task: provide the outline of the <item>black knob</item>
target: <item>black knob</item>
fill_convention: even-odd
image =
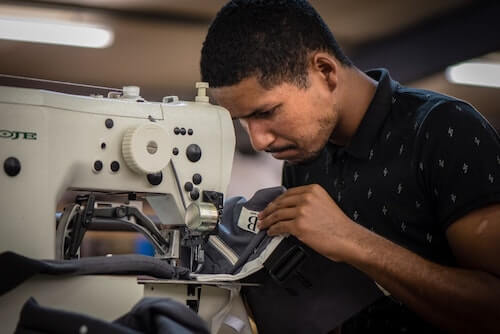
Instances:
[[[174,134],[177,135],[180,133],[180,129],[177,127],[175,127],[174,130]]]
[[[201,153],[201,148],[196,144],[191,144],[187,147],[186,152],[187,158],[192,162],[197,162],[201,157],[202,151]]]
[[[94,170],[98,172],[102,170],[103,166],[103,165],[102,161],[98,160],[97,159],[94,163]]]
[[[4,170],[6,174],[12,177],[17,176],[19,173],[21,169],[21,164],[19,160],[17,158],[13,157],[8,157],[4,162]]]
[[[126,209],[123,207],[117,207],[115,210],[115,216],[118,218],[122,218],[126,216]]]
[[[190,192],[193,190],[193,184],[190,182],[186,182],[184,185],[184,187],[185,191]]]
[[[195,185],[197,185],[201,183],[202,181],[202,176],[199,174],[197,173],[193,175],[192,180]]]
[[[117,172],[120,168],[120,165],[118,161],[113,161],[110,166],[110,167],[113,172]]]
[[[193,135],[193,129],[188,129],[188,133],[187,131],[188,135]]]
[[[190,196],[192,200],[197,200],[199,198],[200,194],[198,188],[194,188],[190,193]]]
[[[114,125],[114,124],[113,120],[108,118],[108,119],[105,120],[105,124],[106,128],[111,129]]]
[[[178,155],[179,153],[179,149],[175,147],[176,148],[173,148],[172,152],[174,155]]]
[[[162,181],[163,177],[161,171],[157,173],[147,174],[147,178],[150,184],[154,186],[159,185]]]
[[[182,128],[180,129],[181,135],[186,135],[186,129],[185,128]]]

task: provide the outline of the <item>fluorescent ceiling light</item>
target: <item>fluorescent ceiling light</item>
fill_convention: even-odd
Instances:
[[[112,31],[102,27],[58,21],[48,21],[14,18],[10,18],[0,17],[0,39],[53,44],[93,48],[105,48],[112,44],[114,35]]]
[[[500,63],[475,62],[467,62],[448,67],[446,71],[446,77],[450,82],[454,83],[487,87],[493,87],[500,88]]]

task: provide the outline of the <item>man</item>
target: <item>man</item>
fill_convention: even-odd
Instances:
[[[254,148],[285,160],[283,183],[290,189],[271,203],[260,215],[259,227],[272,235],[289,233],[334,263],[346,263],[364,273],[392,295],[343,324],[342,333],[382,330],[386,332],[448,331],[453,332],[499,332],[500,300],[500,140],[494,129],[468,103],[432,92],[403,87],[391,79],[385,69],[362,73],[349,61],[320,17],[306,1],[268,1],[234,0],[223,7],[210,27],[202,49],[201,66],[202,80],[211,83],[213,97],[247,128]],[[311,312],[312,303],[299,306],[304,314]]]

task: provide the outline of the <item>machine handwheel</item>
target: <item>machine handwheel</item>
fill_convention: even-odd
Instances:
[[[55,259],[58,260],[70,259],[68,254],[71,241],[74,236],[73,234],[75,221],[77,221],[80,211],[80,204],[73,204],[70,206],[65,208],[62,217],[57,225],[56,232],[56,240]],[[77,254],[79,257],[80,248]]]

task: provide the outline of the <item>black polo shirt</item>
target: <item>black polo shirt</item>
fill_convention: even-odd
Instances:
[[[355,135],[348,146],[341,147],[328,143],[317,159],[306,164],[285,164],[283,172],[283,183],[287,188],[315,183],[321,185],[351,219],[382,236],[430,260],[447,265],[454,265],[455,262],[445,235],[446,229],[458,219],[471,211],[500,201],[500,140],[498,134],[480,114],[469,104],[451,97],[424,90],[407,88],[392,80],[386,70],[381,69],[367,72],[378,84],[374,97]],[[378,317],[384,317],[383,313],[377,313]]]

